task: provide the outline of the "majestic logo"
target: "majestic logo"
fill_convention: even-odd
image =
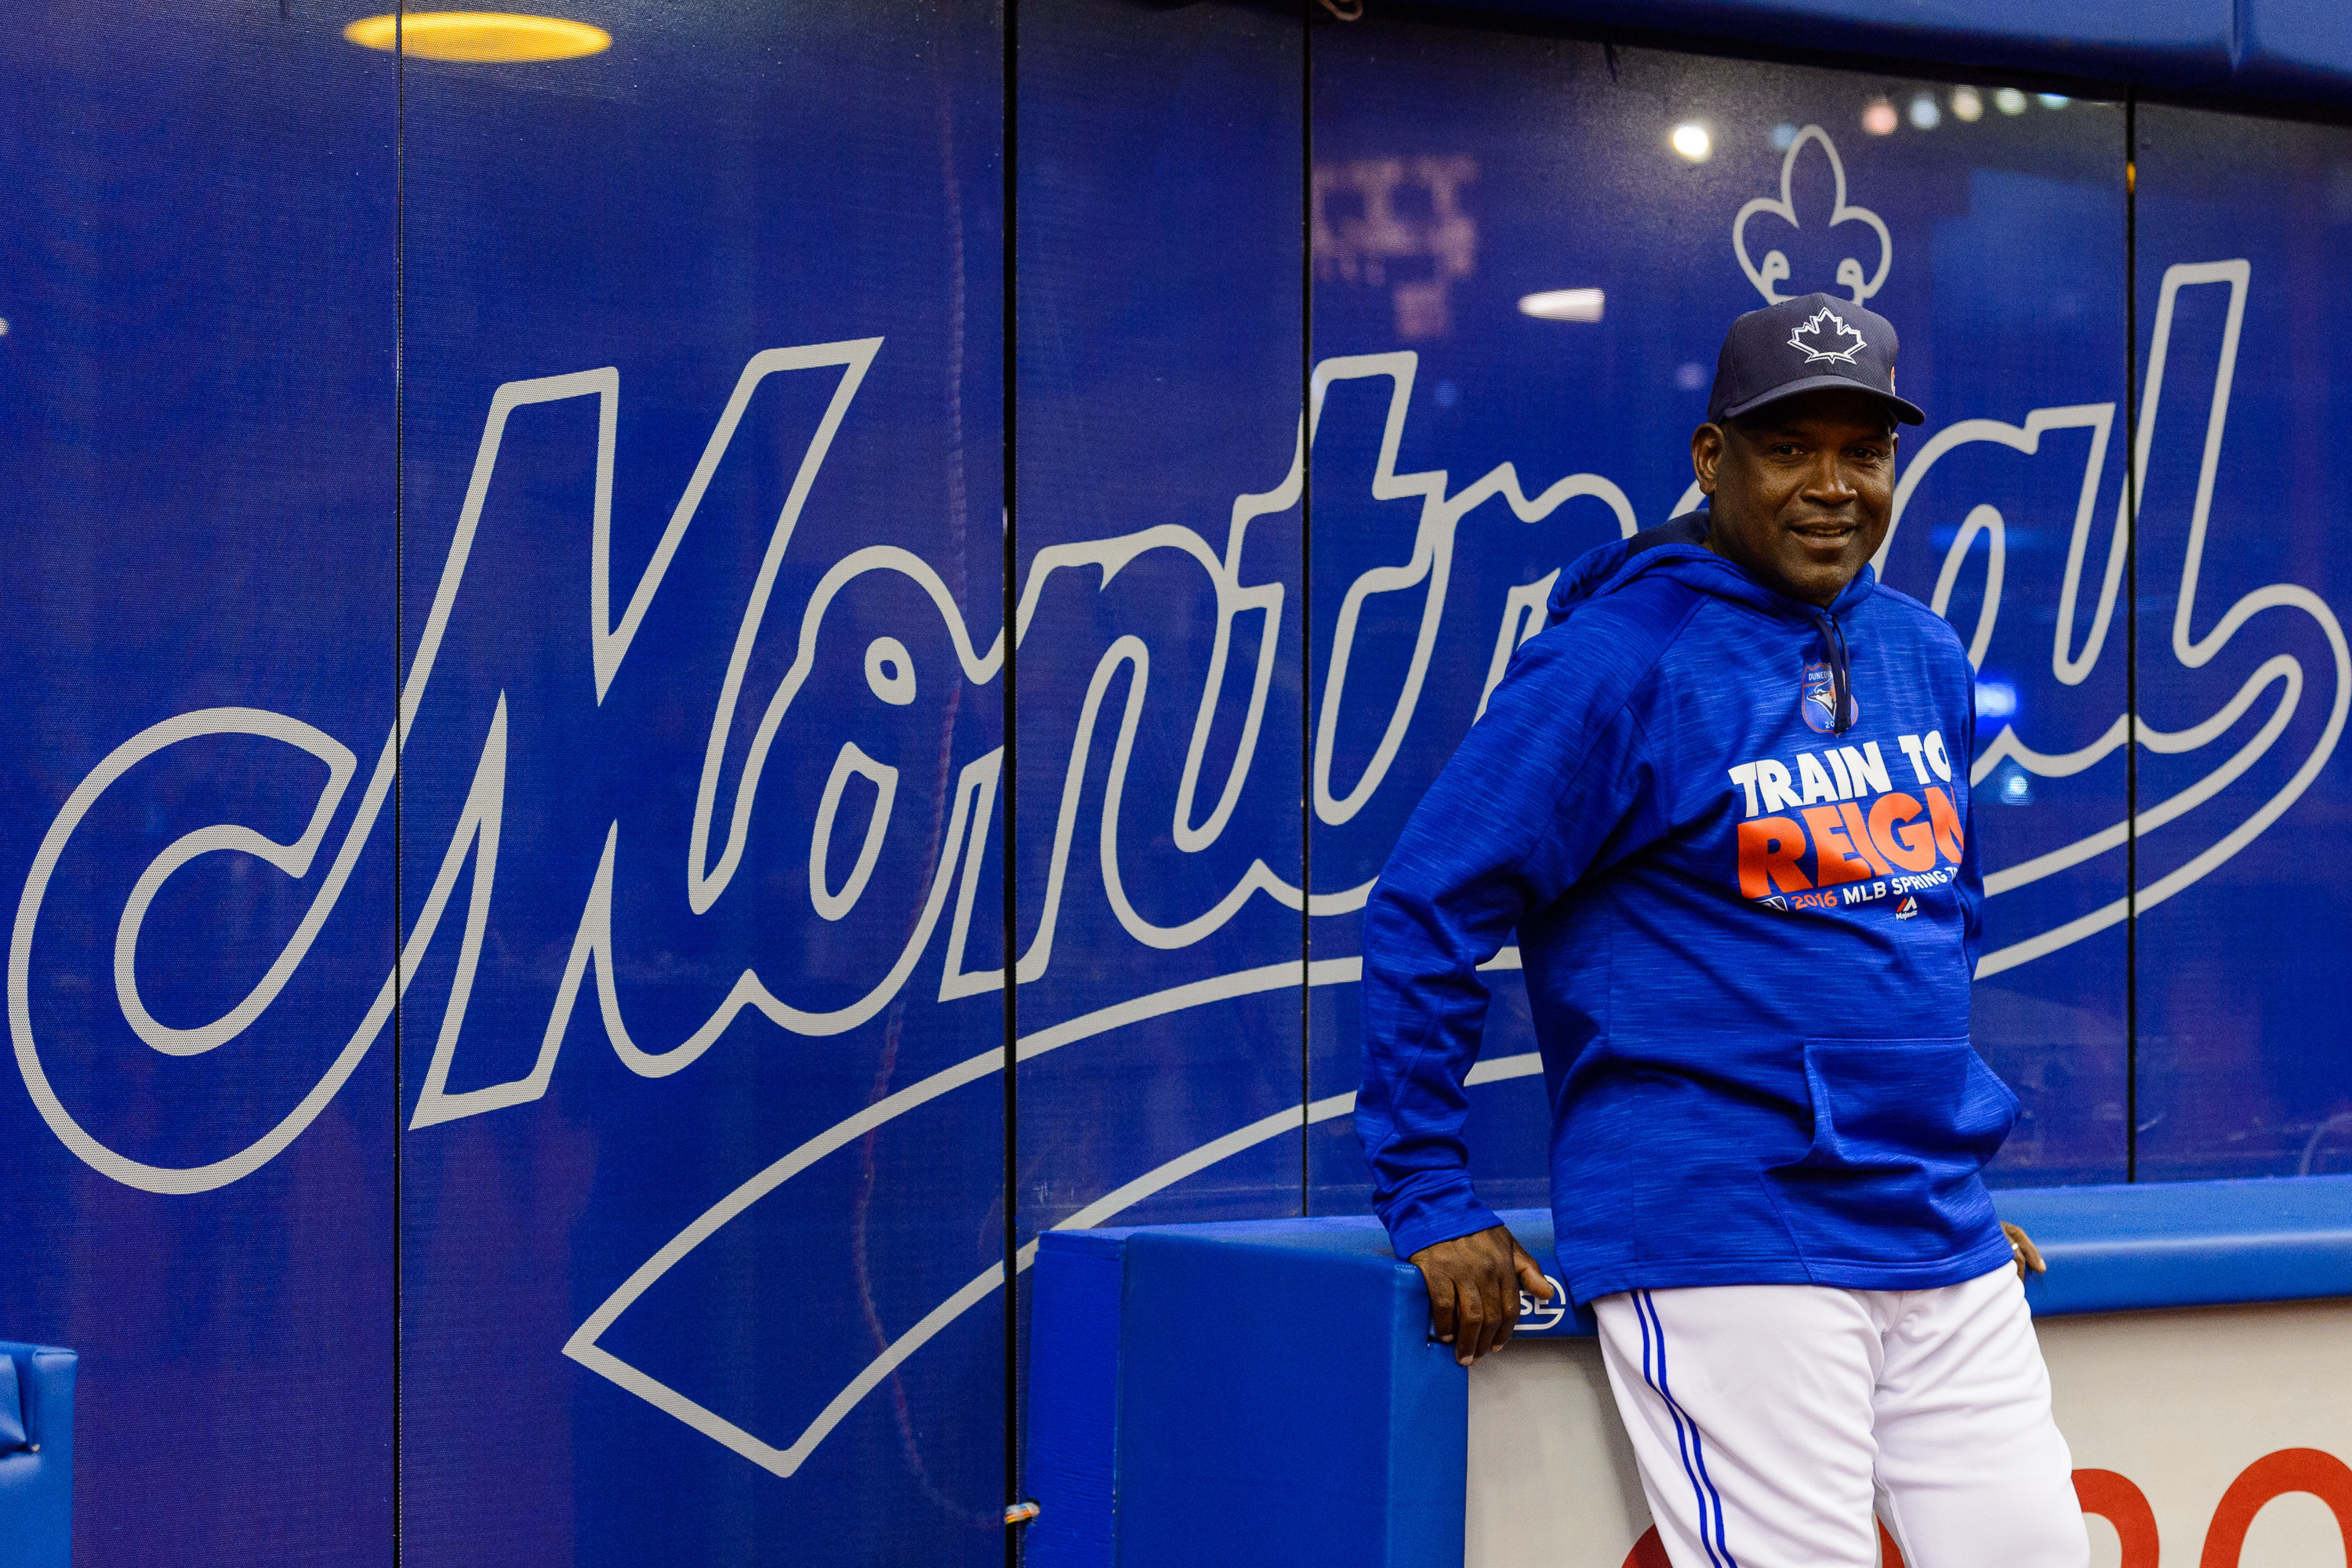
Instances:
[[[1826,307],[1793,330],[1788,344],[1804,353],[1807,363],[1827,361],[1855,364],[1855,355],[1867,345],[1859,331]],[[1851,346],[1840,348],[1832,345],[1849,342]]]
[[[1801,680],[1800,705],[1801,716],[1810,729],[1822,733],[1837,732],[1834,676],[1825,662],[1805,665]],[[1847,702],[1848,728],[1858,717],[1858,701],[1849,689]]]
[[[1906,896],[1897,907],[1895,917],[1898,920],[1908,920],[1916,917],[1920,912],[1916,896]]]

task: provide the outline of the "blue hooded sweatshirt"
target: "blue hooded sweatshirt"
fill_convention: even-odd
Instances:
[[[1807,1283],[1856,1289],[1929,1289],[1979,1277],[2011,1258],[1979,1173],[2012,1126],[2018,1102],[1969,1047],[1969,1009],[1982,897],[1969,815],[1974,679],[1958,638],[1940,618],[1864,570],[1826,610],[1783,596],[1704,547],[1706,515],[1696,513],[1582,556],[1562,575],[1545,629],[1522,646],[1486,709],[1410,819],[1365,910],[1363,1076],[1354,1120],[1376,1182],[1377,1205],[1398,1256],[1496,1225],[1465,1172],[1464,1079],[1476,1057],[1489,995],[1476,971],[1517,936],[1554,1121],[1550,1154],[1559,1262],[1578,1301],[1634,1288]]]

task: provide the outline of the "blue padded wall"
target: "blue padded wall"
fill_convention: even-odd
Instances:
[[[2238,0],[2236,59],[2231,86],[2250,95],[2282,93],[2289,96],[2341,101],[2352,75],[2352,28],[2347,28],[2343,10],[2330,0]]]
[[[1127,1358],[1120,1373],[1118,1505],[1160,1522],[1159,1530],[1121,1536],[1118,1562],[1137,1568],[1178,1568],[1196,1563],[1293,1563],[1323,1560],[1391,1568],[1441,1562],[1460,1550],[1465,1479],[1462,1453],[1410,1441],[1417,1431],[1461,1431],[1468,1422],[1467,1384],[1444,1346],[1426,1338],[1426,1298],[1414,1273],[1377,1254],[1267,1248],[1254,1290],[1242,1297],[1221,1289],[1205,1269],[1219,1244],[1202,1237],[1141,1230],[1129,1240],[1124,1333],[1155,1353]],[[1300,1302],[1324,1303],[1330,1311],[1317,1334],[1337,1364],[1362,1371],[1360,1377],[1330,1377],[1312,1357],[1266,1357],[1241,1418],[1214,1380],[1193,1376],[1191,1368],[1239,1344],[1274,1345],[1297,1333]],[[1300,1480],[1299,1449],[1318,1449],[1314,1495],[1338,1504],[1319,1518],[1283,1506]],[[1233,1419],[1224,1440],[1203,1445],[1187,1439]]]

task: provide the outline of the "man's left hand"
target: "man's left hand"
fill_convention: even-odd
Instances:
[[[2008,1222],[2000,1222],[2000,1227],[2010,1243],[2021,1280],[2032,1274],[2046,1273],[2047,1266],[2034,1243],[2022,1228]]]

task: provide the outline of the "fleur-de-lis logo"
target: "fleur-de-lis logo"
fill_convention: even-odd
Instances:
[[[1797,327],[1787,342],[1805,354],[1807,363],[1829,361],[1855,364],[1855,354],[1867,345],[1857,330],[1825,307]],[[1843,348],[1832,346],[1841,342],[1848,344]]]
[[[1853,301],[1858,305],[1879,291],[1892,263],[1892,241],[1885,225],[1874,211],[1847,203],[1846,176],[1839,155],[1828,134],[1816,125],[1806,125],[1788,146],[1780,171],[1779,196],[1752,198],[1738,210],[1733,227],[1734,249],[1742,269],[1769,304],[1791,297],[1779,292],[1776,286],[1790,279],[1790,265],[1785,253],[1777,247],[1767,252],[1759,265],[1749,258],[1743,234],[1750,218],[1760,212],[1773,213],[1793,227],[1802,227],[1791,196],[1792,175],[1799,154],[1809,142],[1817,142],[1829,161],[1835,185],[1830,227],[1852,222],[1863,224],[1876,235],[1880,247],[1874,270],[1865,279],[1861,260],[1852,256],[1840,259],[1834,277],[1839,287],[1851,289]]]

